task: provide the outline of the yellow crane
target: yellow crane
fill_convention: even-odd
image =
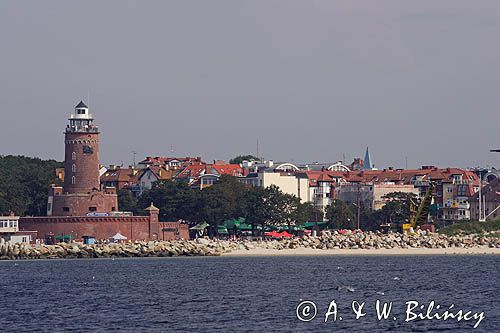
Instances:
[[[409,223],[403,223],[402,228],[403,233],[410,233],[411,229],[415,230],[417,226],[421,227],[427,224],[428,217],[434,194],[435,188],[435,182],[430,182],[425,194],[422,200],[418,206],[414,201],[410,199],[410,218]]]

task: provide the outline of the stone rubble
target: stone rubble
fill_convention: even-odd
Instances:
[[[335,231],[331,233],[326,233],[318,237],[307,236],[284,239],[260,240],[211,240],[207,238],[201,238],[193,240],[159,241],[150,241],[119,243],[97,244],[88,245],[80,243],[59,243],[55,245],[37,245],[6,242],[5,240],[0,238],[0,260],[27,259],[87,258],[134,257],[163,257],[186,256],[216,256],[236,250],[247,250],[258,248],[281,250],[286,249],[309,248],[326,250],[349,249],[374,249],[443,248],[500,248],[500,238],[486,237],[480,235],[458,236],[449,237],[438,233],[422,232],[415,234],[407,235],[398,233],[384,234],[377,232],[349,232],[343,235]]]

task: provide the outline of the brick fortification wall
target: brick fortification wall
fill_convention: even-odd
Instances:
[[[95,191],[87,194],[68,194],[64,195],[62,194],[53,196],[53,209],[52,216],[81,216],[92,212],[90,207],[94,207],[95,212],[102,212],[106,213],[118,210],[118,199],[116,194],[112,193],[107,193],[99,191]]]
[[[118,217],[87,217],[83,216],[79,217],[74,216],[72,217],[24,217],[20,218],[19,225],[19,230],[34,230],[38,232],[38,238],[43,239],[49,234],[60,235],[70,235],[81,241],[83,236],[92,236],[98,239],[108,239],[118,233],[122,234],[130,240],[160,240],[189,239],[189,233],[188,226],[179,222],[158,222],[148,216]]]

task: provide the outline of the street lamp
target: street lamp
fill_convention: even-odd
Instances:
[[[357,208],[357,228],[359,231],[360,227],[360,212],[359,197],[358,200],[358,204],[354,203],[351,204]]]

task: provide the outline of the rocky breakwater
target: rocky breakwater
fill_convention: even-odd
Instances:
[[[186,256],[216,256],[236,250],[251,250],[257,248],[279,250],[304,248],[324,250],[361,249],[375,250],[380,249],[400,249],[423,248],[437,249],[458,248],[500,248],[500,238],[486,237],[479,235],[449,237],[441,234],[425,232],[408,235],[398,233],[384,234],[377,232],[350,232],[342,234],[335,232],[331,232],[318,237],[307,236],[283,239],[243,240],[230,241],[226,240],[212,240],[205,238],[194,240],[136,242],[86,245],[81,243],[61,243],[54,245],[46,245],[14,244],[0,239],[0,259],[46,259],[69,258],[99,258],[122,257],[163,257]]]
[[[268,249],[275,249],[280,250],[287,249],[308,248],[325,250],[346,249],[400,249],[423,248],[439,249],[454,248],[500,248],[500,238],[494,238],[477,235],[472,236],[457,236],[449,237],[438,233],[422,232],[409,235],[398,233],[384,234],[377,232],[350,232],[342,234],[336,232],[325,234],[319,237],[314,237],[304,236],[300,238],[295,238],[270,241],[269,240],[248,242],[243,242],[240,248],[250,249],[257,247]]]
[[[96,244],[88,245],[80,243],[61,243],[54,245],[44,245],[40,244],[36,245],[5,242],[3,239],[0,239],[0,259],[6,260],[11,259],[42,259],[75,258],[100,258],[123,257],[162,257],[185,256],[219,256],[224,253],[237,249],[238,244],[225,241],[214,241],[206,239],[200,239],[192,241],[158,241],[102,244]]]

